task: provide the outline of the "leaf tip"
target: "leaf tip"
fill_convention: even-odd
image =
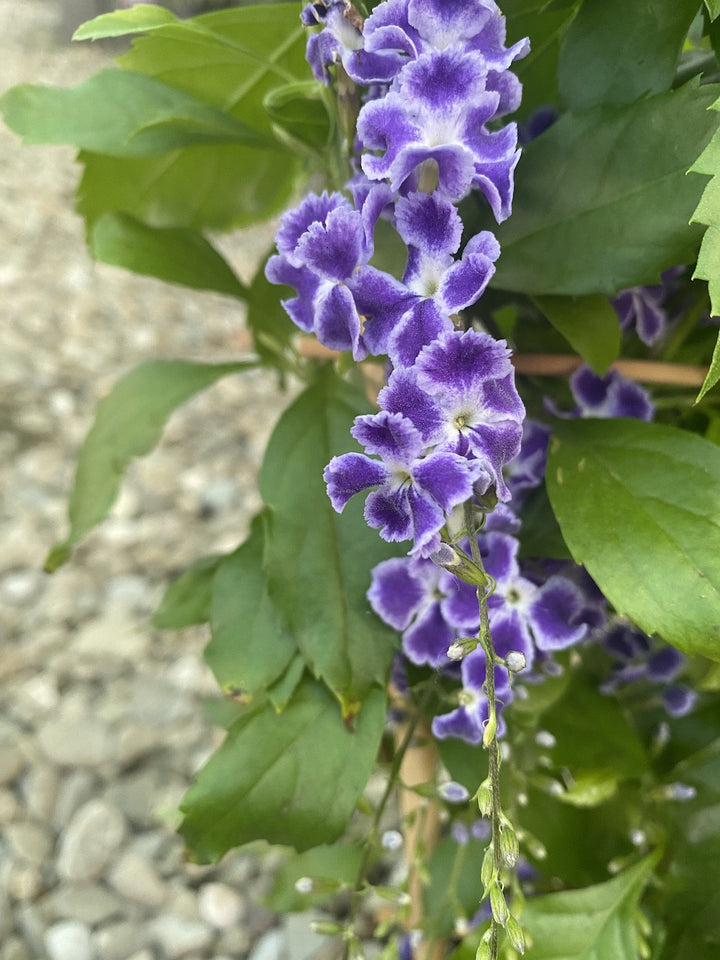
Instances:
[[[43,566],[44,571],[50,574],[54,573],[58,569],[69,559],[72,549],[68,542],[64,541],[54,546],[48,553]]]

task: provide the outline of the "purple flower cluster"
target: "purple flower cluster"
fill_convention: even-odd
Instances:
[[[488,602],[489,621],[495,649],[499,657],[504,658],[513,651],[522,654],[529,670],[537,658],[542,659],[583,640],[590,626],[587,598],[582,588],[565,576],[552,574],[539,583],[524,576],[517,558],[519,541],[509,533],[490,530],[479,534],[478,541],[485,569],[496,583]],[[374,569],[368,596],[373,609],[385,622],[402,632],[402,653],[415,665],[448,668],[448,649],[458,638],[477,635],[480,627],[476,590],[428,559],[405,557],[386,560]],[[461,688],[457,707],[449,713],[435,718],[431,727],[438,738],[459,737],[473,744],[480,743],[487,716],[487,701],[484,690],[486,660],[482,648],[478,647],[462,659],[460,667]],[[505,704],[513,698],[507,671],[496,666],[495,679],[498,699]]]

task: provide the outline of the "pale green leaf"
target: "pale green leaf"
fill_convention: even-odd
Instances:
[[[617,315],[608,298],[602,295],[589,295],[581,297],[570,297],[548,296],[536,298],[537,304],[550,322],[595,372],[602,375],[617,357],[620,349],[621,332]]]
[[[46,569],[52,571],[66,561],[73,546],[94,526],[105,518],[116,498],[124,470],[132,458],[148,453],[157,444],[169,415],[197,392],[209,386],[221,377],[254,367],[256,363],[240,362],[212,365],[178,361],[150,361],[135,368],[125,375],[99,403],[94,422],[79,453],[73,487],[69,503],[70,533],[67,539],[53,548],[46,561]]]
[[[700,402],[708,391],[720,381],[720,334],[714,348],[711,364],[703,384],[695,402]]]
[[[128,9],[123,9],[100,15],[81,25],[75,32],[72,39],[77,41],[98,39],[122,36],[133,33],[148,31],[178,20],[176,16],[165,8],[154,4],[138,3]]]
[[[222,557],[218,555],[210,555],[198,559],[167,587],[160,604],[152,618],[153,626],[159,629],[180,629],[195,624],[204,623],[209,620],[213,577]]]
[[[705,5],[709,13],[711,21],[714,21],[720,14],[720,0],[705,0]]]
[[[585,567],[617,611],[628,616],[648,634],[656,633],[682,650],[720,661],[720,448],[697,435],[668,426],[627,419],[575,421],[559,424],[551,441],[546,478],[550,499],[566,542],[575,560]]]

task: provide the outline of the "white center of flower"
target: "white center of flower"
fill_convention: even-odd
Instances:
[[[477,694],[473,691],[464,687],[458,694],[458,701],[460,706],[471,707],[475,705],[477,701]]]

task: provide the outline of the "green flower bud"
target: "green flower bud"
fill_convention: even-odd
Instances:
[[[483,734],[483,746],[487,748],[494,739],[495,739],[497,731],[497,718],[493,713],[488,719]]]
[[[483,936],[477,949],[476,953],[475,960],[490,960],[491,956],[491,932],[489,929]]]
[[[514,916],[509,914],[505,928],[509,939],[514,949],[521,955],[525,953],[526,945],[525,937],[521,927],[517,920]]]
[[[448,658],[454,661],[459,661],[475,650],[478,646],[479,642],[477,638],[467,637],[465,638],[460,638],[453,642],[447,651]]]
[[[314,920],[309,923],[309,928],[314,932],[327,935],[335,936],[344,934],[345,930],[344,926],[341,924],[333,921],[319,920]]]
[[[486,890],[496,878],[496,873],[494,859],[494,852],[493,845],[491,842],[485,851],[483,858],[481,869],[481,882]]]
[[[504,926],[507,922],[509,915],[507,904],[503,893],[499,886],[496,882],[490,889],[490,902],[493,918],[497,924]]]
[[[479,810],[482,816],[489,817],[492,811],[492,792],[489,779],[485,779],[479,786],[475,796],[477,801]]]
[[[514,867],[518,861],[519,855],[519,846],[516,834],[511,825],[509,823],[503,827],[500,836],[500,850],[501,856],[505,863],[510,867]]]

